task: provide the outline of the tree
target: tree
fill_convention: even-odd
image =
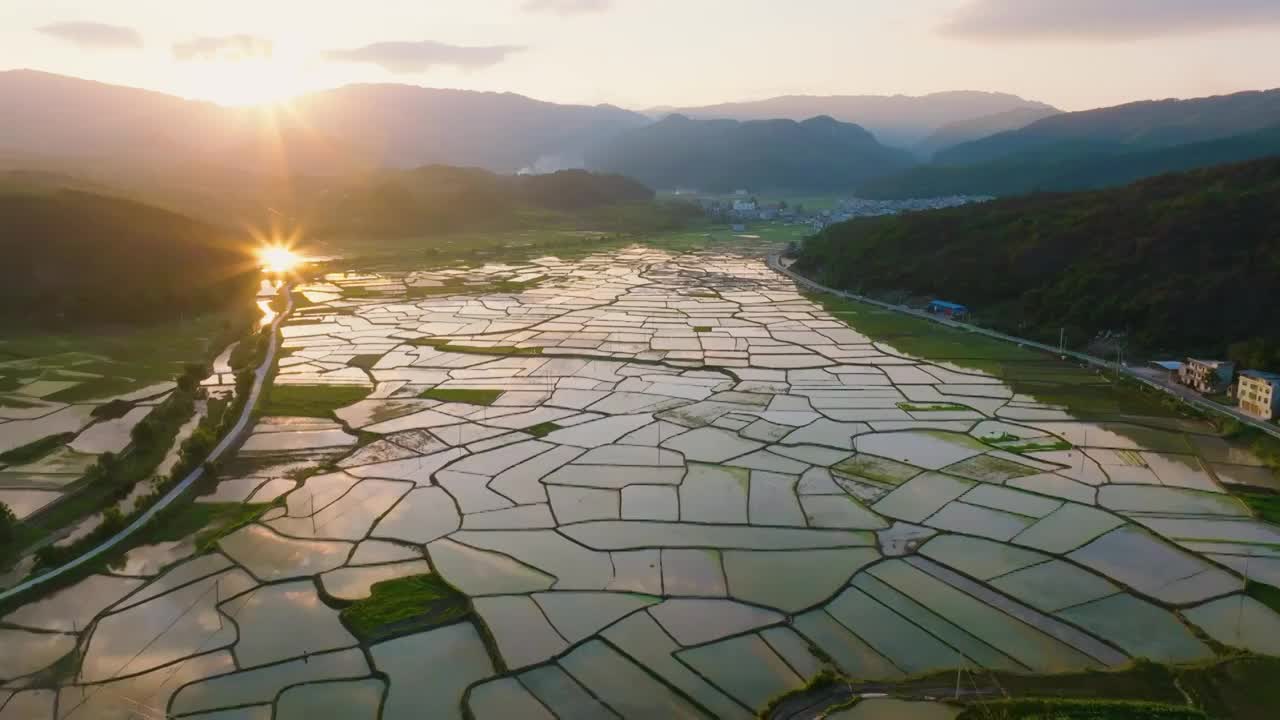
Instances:
[[[0,502],[0,544],[5,544],[12,541],[16,533],[16,529],[18,522],[16,516],[7,504]]]

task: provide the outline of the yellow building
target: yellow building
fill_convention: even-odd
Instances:
[[[1241,371],[1236,392],[1239,408],[1246,413],[1262,420],[1269,421],[1275,418],[1280,409],[1280,375],[1255,371]]]

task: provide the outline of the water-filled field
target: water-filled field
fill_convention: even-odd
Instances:
[[[273,402],[299,415],[266,415],[203,502],[258,504],[262,511],[213,541],[138,548],[127,563],[2,617],[0,718],[56,717],[377,718],[476,718],[748,717],[829,667],[862,680],[891,680],[955,667],[1050,673],[1122,666],[1135,657],[1180,663],[1210,658],[1224,645],[1280,655],[1280,616],[1243,593],[1247,580],[1280,585],[1280,528],[1256,520],[1223,482],[1265,472],[1260,461],[1192,421],[1123,408],[1109,415],[1073,410],[1071,397],[1091,398],[1103,381],[1085,371],[1012,349],[993,364],[956,343],[954,356],[921,359],[859,332],[856,317],[830,315],[756,257],[716,252],[675,253],[639,247],[585,257],[393,274],[340,274],[298,289],[307,302],[287,321]],[[952,717],[947,707],[880,699],[849,711],[848,718]]]

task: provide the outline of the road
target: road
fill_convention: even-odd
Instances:
[[[111,550],[142,528],[156,516],[180,498],[189,489],[205,475],[204,462],[193,470],[158,501],[128,526],[101,544],[60,567],[19,584],[0,594],[1,602],[40,585],[75,569]],[[248,398],[235,425],[209,454],[206,463],[216,461],[237,446],[244,433],[249,429],[254,410],[279,348],[279,325],[293,310],[292,288],[286,286],[287,308],[275,318],[271,326],[271,334],[267,352],[262,364],[254,371],[254,381]]]
[[[958,322],[925,312],[883,302],[852,293],[838,290],[821,285],[792,271],[783,265],[779,255],[770,255],[766,260],[770,268],[792,279],[800,285],[815,290],[862,302],[893,311],[909,315],[957,329],[980,334],[1003,341],[1038,350],[1056,356],[1073,359],[1101,370],[1120,373],[1133,380],[1174,397],[1202,411],[1227,416],[1279,439],[1280,428],[1247,415],[1235,408],[1229,407],[1207,400],[1188,388],[1169,383],[1163,372],[1120,366],[1115,362],[1074,351],[1062,351],[1056,347],[964,323]]]

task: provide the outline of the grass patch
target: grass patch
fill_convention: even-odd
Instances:
[[[455,388],[434,388],[422,392],[419,397],[425,399],[430,399],[448,403],[462,403],[486,406],[492,405],[505,392],[500,390]]]
[[[423,338],[410,341],[409,344],[430,347],[445,352],[507,356],[539,356],[543,354],[543,347],[527,347],[505,346],[483,347],[463,345],[452,345],[448,339],[436,338]]]
[[[522,431],[535,437],[542,438],[557,430],[563,429],[563,427],[553,422],[545,422],[533,426],[522,429]]]
[[[899,409],[910,412],[943,412],[972,411],[970,407],[954,403],[922,403],[900,402],[896,404]]]
[[[371,370],[376,363],[382,358],[382,355],[376,354],[366,354],[364,355],[358,355],[354,357],[349,361],[348,365],[366,370]]]
[[[41,406],[37,403],[11,396],[0,396],[0,407],[5,407],[21,409],[28,409]]]
[[[1266,605],[1274,611],[1280,614],[1280,589],[1270,585],[1249,580],[1247,587],[1246,593],[1252,598]]]
[[[371,388],[348,386],[320,385],[271,385],[265,391],[259,405],[260,414],[266,416],[312,417],[334,419],[334,411],[363,399],[371,392]]]
[[[340,619],[361,641],[373,641],[391,636],[415,632],[447,624],[465,616],[470,612],[467,598],[434,573],[387,580],[373,584],[370,597],[355,602],[340,611]]]
[[[1043,361],[1044,356],[1034,351],[976,333],[943,326],[934,322],[877,306],[822,293],[805,293],[808,299],[820,305],[828,312],[857,331],[877,341],[886,342],[902,352],[925,358],[953,360],[957,365],[990,372],[998,372],[1003,361]]]
[[[37,461],[74,439],[76,433],[62,433],[45,437],[28,444],[10,450],[0,454],[0,463],[11,465],[21,465]]]
[[[832,469],[847,475],[862,478],[889,485],[896,486],[919,474],[921,470],[913,466],[887,459],[868,455],[857,455],[837,465]]]
[[[1069,388],[1057,387],[1045,387],[1025,390],[1039,402],[1066,407],[1073,414],[1079,416],[1145,415],[1157,417],[1172,417],[1181,404],[1174,400],[1171,405],[1169,396],[1151,391],[1143,391],[1125,384],[1104,381],[1094,385],[1077,385]]]
[[[1249,506],[1259,518],[1274,524],[1280,525],[1280,495],[1275,494],[1252,492],[1240,492],[1234,494]]]
[[[1202,720],[1209,718],[1204,712],[1190,707],[1138,701],[1112,700],[1041,699],[1010,699],[970,704],[956,720]]]
[[[695,326],[692,330],[696,333],[711,333],[713,329],[711,326]]]

